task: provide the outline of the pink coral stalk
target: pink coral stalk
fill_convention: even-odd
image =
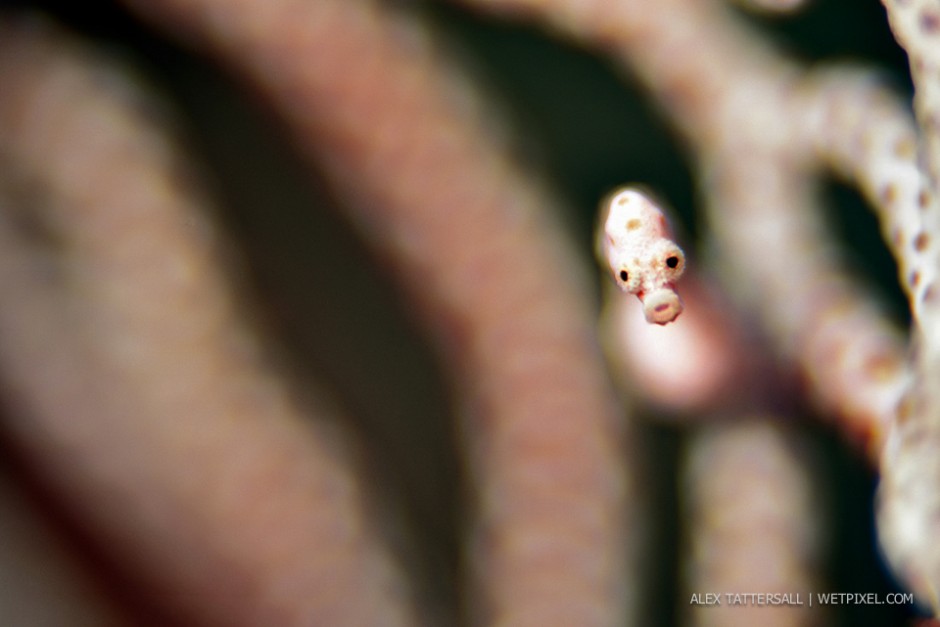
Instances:
[[[0,367],[7,401],[1,435],[27,464],[138,604],[136,624],[225,625],[413,625],[416,619],[396,567],[368,521],[359,484],[338,439],[321,421],[332,413],[325,403],[306,406],[283,384],[256,332],[244,323],[219,268],[216,238],[205,213],[206,202],[174,145],[145,113],[153,109],[135,82],[41,22],[5,20],[0,26],[0,207]]]
[[[892,323],[840,265],[807,180],[812,173],[812,144],[806,130],[810,122],[799,90],[801,69],[734,19],[720,3],[670,0],[652,5],[632,0],[610,4],[599,0],[507,1],[463,0],[467,3],[534,16],[613,55],[641,79],[685,136],[696,155],[722,280],[731,295],[760,314],[778,348],[809,374],[814,394],[828,410],[840,415],[849,437],[864,442],[875,457],[881,449],[885,431],[904,382],[903,348]],[[849,359],[832,361],[830,348],[865,338]],[[853,324],[840,328],[844,313]]]
[[[418,313],[437,340],[456,384],[463,415],[463,430],[478,507],[473,546],[476,588],[482,592],[473,608],[487,624],[614,625],[624,614],[625,475],[619,453],[618,414],[594,337],[583,265],[554,225],[554,200],[529,183],[490,139],[473,97],[414,24],[379,2],[339,0],[248,2],[201,0],[129,4],[172,30],[187,32],[255,86],[288,123],[299,146],[325,171],[349,206],[351,215],[415,301]]]
[[[898,569],[939,608],[940,552],[924,546],[940,527],[940,499],[924,497],[937,492],[940,400],[930,384],[940,370],[937,345],[940,305],[934,278],[938,265],[940,222],[934,209],[937,185],[921,186],[908,129],[897,126],[899,105],[877,99],[873,112],[805,102],[803,88],[818,80],[735,21],[719,3],[682,0],[649,3],[627,0],[613,4],[596,0],[506,1],[464,0],[468,3],[533,16],[618,58],[639,77],[686,138],[695,154],[723,282],[742,304],[757,312],[781,353],[799,363],[824,409],[841,416],[843,429],[852,439],[861,439],[884,471],[882,535]],[[863,188],[878,180],[877,202],[884,232],[901,237],[894,245],[906,271],[918,327],[913,335],[918,361],[906,361],[900,333],[862,287],[846,273],[823,222],[811,182],[815,172],[830,165],[836,153],[847,156],[844,147],[855,144],[859,149],[851,160]],[[935,6],[920,0],[886,0],[893,27],[912,55],[918,110],[931,180],[938,180],[937,119],[936,68],[938,21]],[[887,128],[874,127],[871,139],[853,121],[853,114],[867,120],[886,111]],[[898,402],[913,370],[919,383],[897,412]],[[822,154],[815,135],[824,125],[830,152]],[[907,201],[904,207],[897,206],[903,198],[915,198],[921,211]],[[817,116],[821,108],[835,119]]]
[[[808,595],[823,588],[819,577],[825,537],[820,510],[823,499],[814,470],[816,464],[805,441],[792,429],[770,416],[759,415],[724,423],[697,427],[686,443],[682,472],[685,561],[683,570],[684,592],[680,602],[686,615],[683,624],[729,627],[759,624],[773,627],[824,625],[831,608],[812,604]],[[719,603],[705,605],[705,593],[716,595]],[[689,602],[696,593],[698,602]]]

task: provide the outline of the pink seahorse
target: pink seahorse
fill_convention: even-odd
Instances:
[[[673,240],[667,218],[661,209],[645,194],[634,187],[624,187],[614,192],[606,204],[598,231],[598,254],[610,270],[615,281],[624,291],[637,295],[643,305],[647,322],[664,325],[675,320],[682,311],[683,304],[674,286],[685,270],[685,254]]]

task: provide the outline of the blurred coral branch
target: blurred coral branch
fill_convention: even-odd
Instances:
[[[148,119],[148,101],[128,79],[39,22],[6,21],[0,35],[0,67],[6,87],[0,106],[3,163],[0,280],[5,297],[0,317],[4,382],[11,405],[5,433],[79,525],[91,531],[106,559],[133,585],[156,622],[177,620],[185,624],[300,624],[315,616],[330,624],[412,624],[389,558],[375,543],[351,469],[324,432],[318,438],[305,417],[310,413],[279,380],[257,336],[245,327],[222,275],[203,196],[185,175],[186,162]]]
[[[529,183],[489,141],[468,87],[456,82],[424,35],[403,17],[377,3],[333,1],[306,3],[287,2],[245,3],[236,12],[228,2],[137,3],[175,30],[185,30],[255,85],[285,117],[302,149],[318,161],[349,203],[350,212],[420,307],[421,318],[438,341],[459,395],[479,520],[471,545],[482,599],[472,604],[486,623],[603,625],[618,622],[623,588],[624,483],[615,408],[593,336],[582,265],[554,225],[551,198]]]

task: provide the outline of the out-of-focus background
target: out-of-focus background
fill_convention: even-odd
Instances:
[[[96,42],[130,64],[167,99],[178,135],[195,157],[218,200],[218,218],[236,244],[233,271],[246,292],[260,303],[258,321],[275,337],[300,376],[320,379],[350,415],[380,503],[399,512],[416,539],[403,550],[425,581],[428,593],[452,608],[459,604],[462,539],[466,517],[461,498],[460,437],[450,404],[449,383],[442,378],[420,330],[414,327],[406,304],[389,284],[380,259],[368,251],[334,208],[342,203],[300,160],[264,102],[212,62],[137,21],[118,6],[104,0],[79,2],[51,1],[5,2],[5,10],[40,10]],[[456,58],[492,96],[495,126],[504,126],[520,159],[562,197],[572,212],[563,218],[587,258],[591,253],[591,232],[598,200],[612,188],[626,182],[640,182],[653,188],[678,212],[685,241],[693,252],[705,227],[697,218],[695,189],[682,148],[638,87],[611,62],[532,25],[497,21],[445,2],[416,3]],[[866,469],[861,454],[845,446],[825,421],[814,421],[807,408],[807,427],[821,455],[823,489],[833,516],[827,578],[829,591],[886,593],[897,589],[879,559],[873,529],[872,498],[876,477]],[[878,66],[902,93],[911,94],[903,53],[895,44],[877,0],[814,0],[807,9],[789,17],[747,17],[770,38],[809,64],[848,59]],[[676,482],[683,427],[651,424],[646,433],[655,469],[648,473],[648,491],[655,495],[660,560],[651,569],[650,624],[671,625],[679,620]],[[907,314],[896,285],[894,265],[881,243],[875,221],[856,192],[834,181],[825,183],[833,225],[849,247],[858,272],[870,279],[903,322]],[[910,606],[846,606],[832,612],[839,625],[896,625],[913,615]],[[11,525],[0,526],[1,556],[16,554],[10,546],[24,532]],[[6,558],[0,583],[29,575],[31,567]],[[17,602],[0,594],[0,623],[6,624],[4,605]],[[0,462],[0,468],[15,478],[15,464]]]

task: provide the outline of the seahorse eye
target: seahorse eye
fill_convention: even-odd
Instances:
[[[666,259],[666,265],[670,268],[674,268],[678,267],[679,263],[679,258],[676,256],[671,256]]]
[[[624,282],[627,282],[629,278],[629,273],[625,270],[621,270],[619,274],[620,279]]]

